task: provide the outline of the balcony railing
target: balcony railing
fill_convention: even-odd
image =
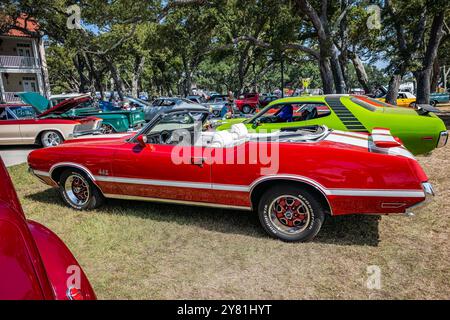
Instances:
[[[6,103],[20,103],[23,101],[17,96],[17,92],[4,92],[4,99]]]
[[[16,56],[4,56],[0,55],[0,67],[4,67],[23,68],[35,68],[39,66],[39,62],[37,58],[32,57]]]

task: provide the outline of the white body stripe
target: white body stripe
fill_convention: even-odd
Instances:
[[[366,135],[364,139],[350,136],[350,135],[339,135],[331,133],[324,140],[329,141],[341,143],[362,147],[368,149],[368,140]]]
[[[94,176],[95,182],[108,182],[158,186],[201,189],[227,191],[242,192],[249,192],[254,188],[254,183],[248,186],[244,185],[224,184],[204,183],[185,181],[157,180],[151,179],[131,178],[107,176]],[[346,188],[339,188],[329,189],[322,186],[320,188],[326,196],[356,196],[379,197],[393,197],[418,198],[426,196],[425,195],[422,189],[415,189],[411,190],[407,189],[368,189]],[[48,177],[51,175],[47,172],[35,170],[33,172],[36,176]]]

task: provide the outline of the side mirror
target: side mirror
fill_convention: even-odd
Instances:
[[[139,135],[137,138],[138,144],[143,148],[145,148],[147,144],[147,136],[145,135]]]

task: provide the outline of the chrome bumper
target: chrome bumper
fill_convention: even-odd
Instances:
[[[447,144],[448,138],[448,132],[446,131],[441,131],[438,139],[437,146],[435,147],[439,148],[443,147]]]
[[[99,129],[95,129],[97,130],[90,130],[86,131],[76,132],[69,134],[69,138],[71,139],[83,136],[90,135],[97,135],[102,134],[101,130]]]
[[[422,201],[406,209],[405,215],[410,216],[414,216],[414,214],[413,210],[415,210],[424,206],[431,201],[431,200],[435,195],[432,185],[428,182],[426,182],[421,184],[425,195],[425,199]]]

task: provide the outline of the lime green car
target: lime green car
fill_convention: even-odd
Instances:
[[[251,118],[237,118],[224,121],[215,129],[222,130],[230,128],[232,124],[244,122],[250,131],[257,132],[266,132],[303,126],[318,125],[325,125],[332,129],[357,132],[371,132],[375,128],[389,128],[392,135],[401,139],[406,148],[414,154],[426,154],[438,147],[443,147],[447,142],[448,134],[443,121],[432,112],[424,109],[402,108],[388,105],[382,106],[379,101],[375,102],[369,98],[361,96],[341,95],[328,95],[326,96],[314,96],[292,97],[275,100]]]

